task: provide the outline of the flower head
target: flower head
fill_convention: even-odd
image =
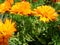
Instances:
[[[51,21],[56,20],[58,15],[55,11],[55,9],[50,6],[44,5],[46,6],[40,6],[36,8],[38,9],[34,9],[35,16],[40,16],[40,21],[47,22]]]
[[[4,3],[0,4],[0,13],[6,13],[4,12],[9,11],[13,2],[13,0],[8,0],[4,1]]]
[[[23,1],[22,2],[18,2],[14,4],[16,5],[13,5],[10,11],[12,13],[17,14],[15,13],[21,14],[28,15],[26,14],[31,14],[31,7],[29,2]]]
[[[3,23],[0,19],[0,36],[1,34],[0,38],[4,38],[2,37],[9,38],[12,34],[15,30],[16,31],[15,25],[14,21],[12,24],[11,20],[5,19],[7,20]]]

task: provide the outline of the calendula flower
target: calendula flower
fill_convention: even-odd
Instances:
[[[29,2],[23,1],[22,2],[18,2],[14,4],[16,5],[13,5],[10,11],[12,13],[17,14],[15,13],[19,14],[23,14],[26,15],[31,14],[31,7]]]
[[[12,36],[13,32],[17,31],[16,30],[15,26],[15,22],[13,22],[10,20],[6,19],[4,22],[4,24],[0,19],[0,45],[8,45],[8,39]]]
[[[4,3],[0,4],[0,13],[6,13],[4,12],[9,11],[13,2],[13,0],[6,0]]]
[[[50,6],[44,5],[46,6],[40,6],[36,8],[38,9],[34,9],[35,16],[40,16],[40,21],[47,22],[51,21],[55,20],[53,21],[57,20],[57,16],[59,15],[55,12],[55,9]]]
[[[16,32],[15,23],[16,22],[11,22],[11,20],[5,19],[7,20],[3,23],[0,19],[0,36],[1,34],[0,38],[3,37],[9,38],[12,34],[15,30]]]

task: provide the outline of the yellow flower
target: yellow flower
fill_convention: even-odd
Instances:
[[[20,8],[20,3],[15,3],[15,5],[13,5],[10,11],[10,13],[14,13],[14,14],[18,13],[18,12]]]
[[[40,17],[40,21],[47,22],[49,22],[49,19],[44,17]]]
[[[5,12],[10,10],[11,6],[11,5],[13,2],[13,0],[6,0],[4,3],[0,4],[0,13],[5,13]]]
[[[16,32],[15,23],[16,22],[11,22],[11,20],[5,19],[7,20],[3,23],[0,19],[0,36],[1,34],[0,38],[4,38],[2,37],[8,38],[13,35],[12,34],[15,30]]]
[[[22,2],[18,2],[14,4],[16,5],[13,5],[10,11],[12,13],[17,14],[15,13],[19,14],[23,14],[26,15],[31,14],[31,7],[29,2],[23,1]]]
[[[36,8],[38,9],[34,9],[35,16],[40,16],[40,21],[47,22],[55,20],[57,20],[57,16],[59,15],[55,12],[55,9],[50,6],[45,5],[44,7],[43,5],[38,7]]]

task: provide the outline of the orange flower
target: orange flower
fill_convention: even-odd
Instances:
[[[22,2],[18,2],[14,4],[16,5],[13,5],[10,11],[12,13],[17,14],[15,13],[21,14],[28,15],[26,14],[31,14],[31,7],[29,2],[23,1]]]
[[[16,31],[15,24],[15,22],[11,22],[11,20],[6,19],[4,23],[0,20],[0,45],[8,45],[8,40],[10,37],[11,35],[12,37],[13,32]]]
[[[2,37],[9,38],[11,36],[14,31],[16,31],[15,25],[14,21],[12,24],[11,20],[6,19],[6,20],[3,24],[1,20],[0,22],[0,36],[1,34],[0,38],[4,38]]]
[[[13,2],[13,0],[6,0],[4,3],[0,4],[0,13],[5,13],[5,12],[10,10],[11,6],[11,5]]]
[[[14,0],[5,0],[7,1],[11,4],[15,3],[14,2]]]
[[[15,3],[15,5],[13,5],[10,11],[10,13],[14,13],[14,14],[18,13],[18,12],[20,8],[20,3]]]
[[[40,6],[36,8],[38,9],[34,9],[35,16],[40,16],[40,21],[47,22],[51,21],[56,20],[58,15],[55,11],[55,9],[50,6],[44,5],[46,6]]]

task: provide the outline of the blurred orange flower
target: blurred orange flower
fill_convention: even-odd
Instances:
[[[4,12],[9,11],[13,2],[13,0],[6,0],[4,3],[0,4],[0,13],[6,13]]]
[[[11,22],[11,20],[5,19],[7,20],[3,23],[0,19],[0,38],[4,38],[2,37],[6,38],[10,38],[11,35],[12,37],[13,32],[16,31],[15,24],[15,22]]]
[[[56,10],[50,6],[45,5],[44,7],[43,5],[38,7],[36,8],[38,9],[34,9],[35,16],[40,16],[40,21],[47,22],[52,21],[55,20],[53,21],[57,20],[57,18],[58,14],[54,11]]]
[[[23,1],[22,2],[18,2],[14,4],[16,5],[13,5],[10,11],[12,13],[17,14],[15,13],[22,14],[26,15],[31,14],[31,7],[29,2]]]
[[[14,0],[5,0],[7,1],[11,4],[15,3],[14,2]]]

